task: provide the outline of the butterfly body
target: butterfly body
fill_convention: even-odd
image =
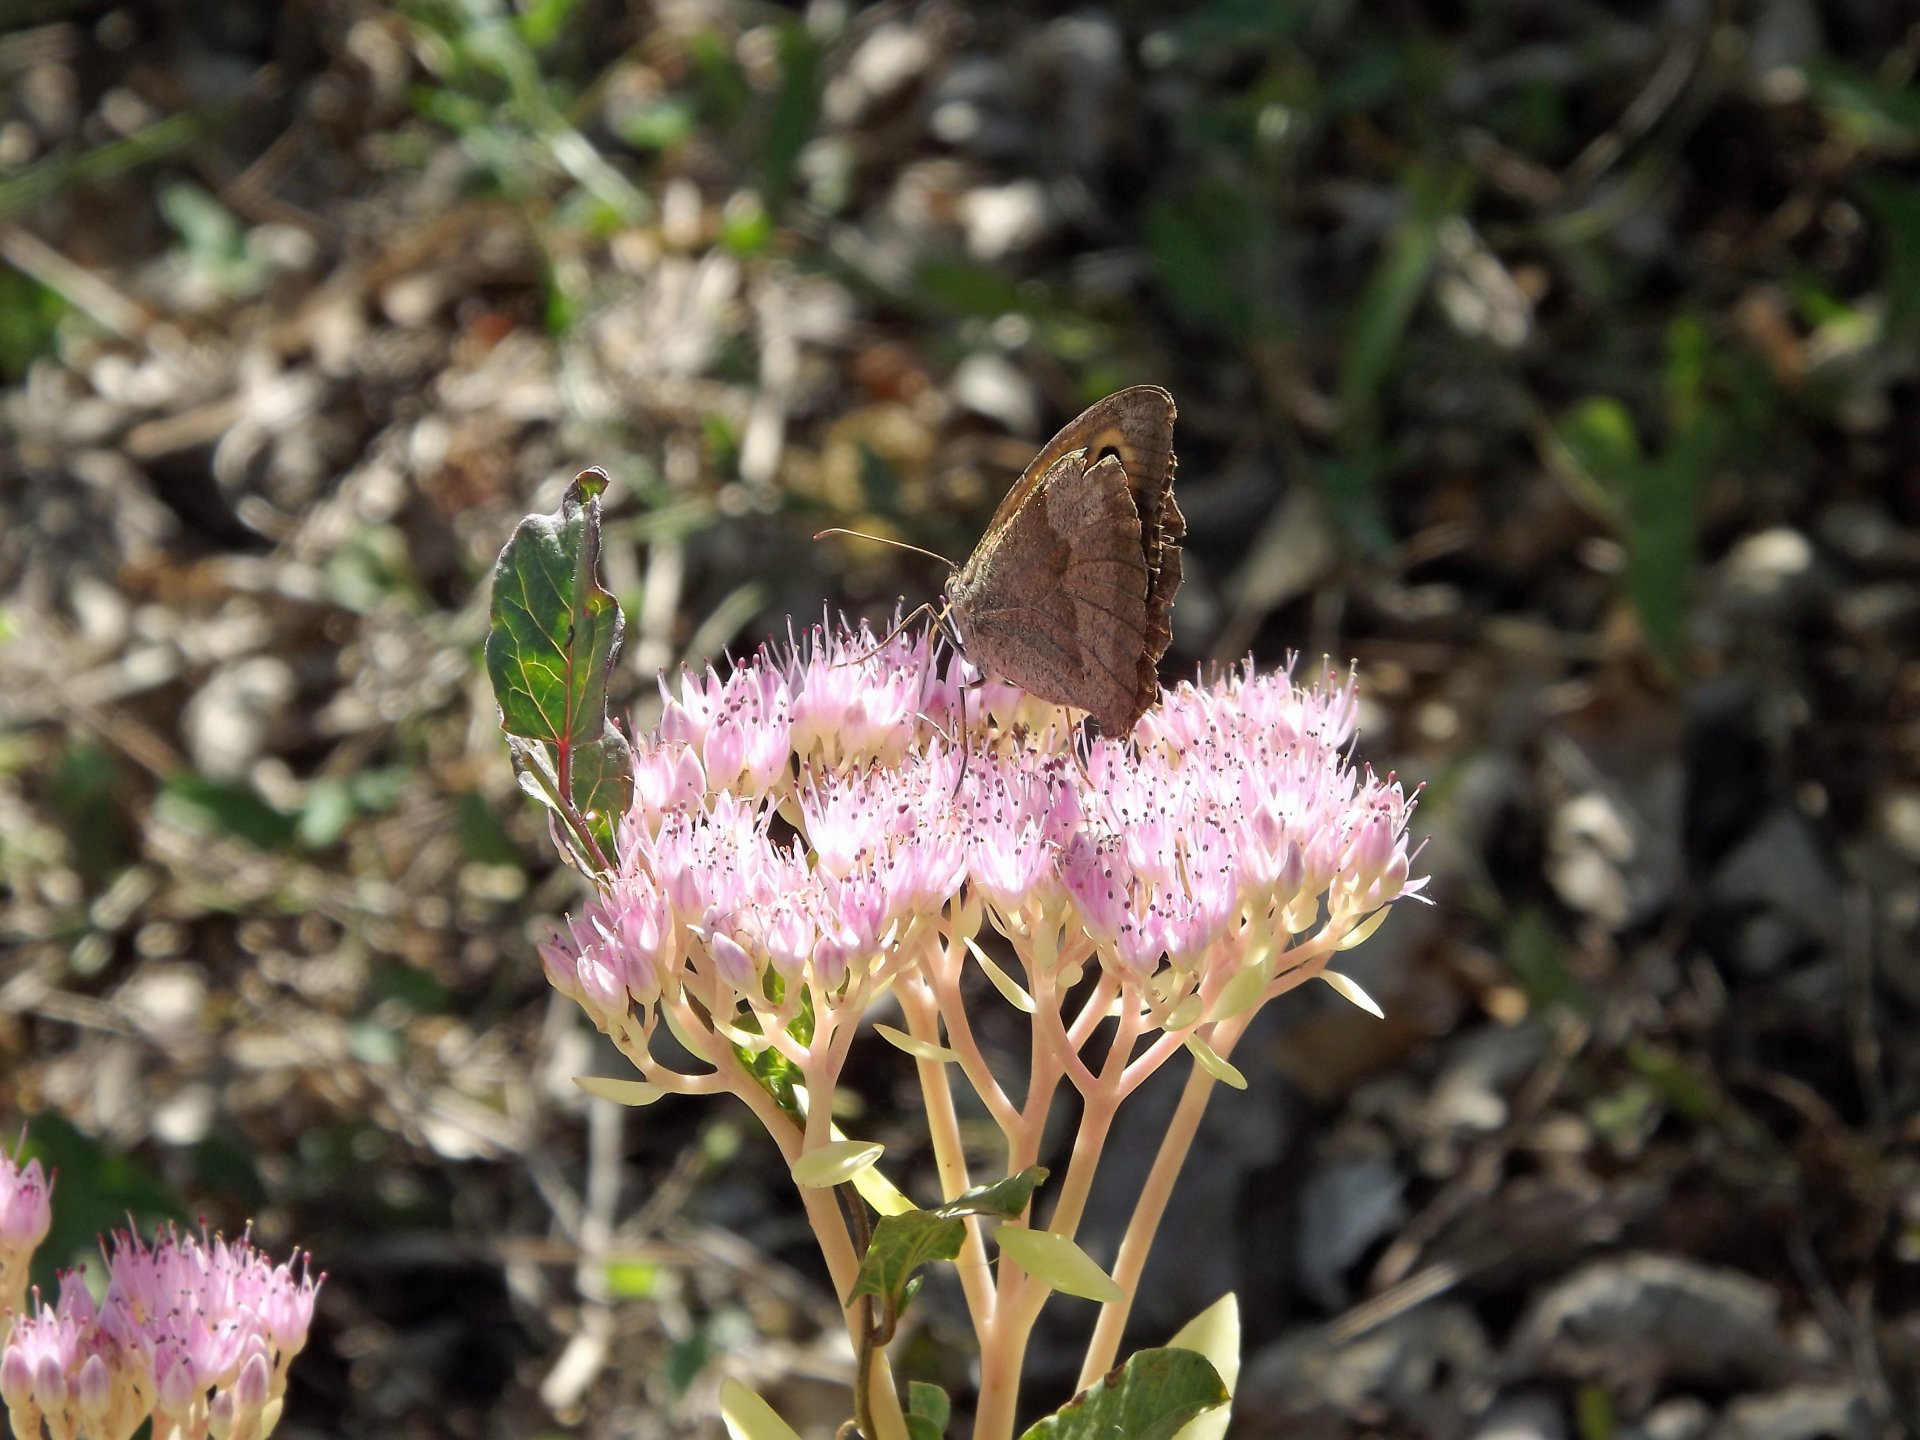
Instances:
[[[1158,693],[1157,665],[1171,641],[1170,608],[1181,579],[1179,540],[1185,524],[1171,491],[1173,400],[1159,387],[1137,385],[1096,403],[1052,438],[1013,486],[972,555],[948,580],[947,607],[968,659],[985,672],[1011,682],[1044,700],[1088,711],[1107,734],[1125,735]]]

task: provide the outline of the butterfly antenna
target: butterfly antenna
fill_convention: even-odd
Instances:
[[[951,560],[937,552],[903,541],[859,531],[837,527],[831,527],[815,533],[813,537],[816,541],[831,536],[842,536],[860,539],[916,553],[939,561],[951,570],[959,568]]]
[[[941,625],[946,609],[944,605],[936,612],[931,604],[923,603],[907,613],[886,635],[867,651],[839,662],[834,668],[860,663],[880,653],[916,619],[923,614],[932,612],[935,626]]]

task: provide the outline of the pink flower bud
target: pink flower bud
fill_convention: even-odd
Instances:
[[[1118,858],[1117,847],[1102,847],[1088,836],[1078,835],[1070,841],[1061,860],[1062,873],[1069,894],[1077,906],[1088,933],[1098,942],[1110,942],[1116,939],[1127,911],[1126,878],[1116,868]]]
[[[161,1410],[178,1413],[185,1410],[195,1399],[200,1388],[200,1383],[192,1363],[183,1350],[177,1350],[156,1361],[156,1394],[158,1406]]]
[[[50,1188],[37,1158],[22,1167],[0,1152],[0,1265],[13,1257],[26,1258],[44,1239],[51,1225]]]
[[[112,1400],[112,1377],[102,1355],[94,1354],[87,1358],[80,1370],[75,1387],[78,1406],[84,1415],[96,1419],[105,1414]]]
[[[1302,888],[1305,868],[1304,854],[1297,840],[1289,840],[1283,852],[1281,864],[1273,885],[1276,902],[1283,906],[1289,904]]]
[[[710,936],[710,948],[716,971],[724,982],[738,991],[748,991],[756,987],[756,970],[751,957],[745,949],[729,935],[717,931]]]
[[[52,1354],[42,1354],[34,1367],[32,1383],[32,1402],[41,1410],[58,1411],[67,1404],[68,1388],[64,1369],[59,1358]]]
[[[746,761],[748,738],[745,726],[732,716],[723,716],[708,729],[702,748],[702,758],[706,773],[715,785],[729,789],[738,784]]]
[[[34,1363],[20,1346],[16,1344],[8,1347],[0,1357],[0,1398],[10,1410],[21,1411],[32,1403],[34,1387]]]
[[[822,984],[830,990],[837,988],[844,979],[850,964],[861,957],[861,949],[858,938],[852,931],[843,926],[821,935],[814,947],[812,958],[813,967]]]
[[[686,708],[676,700],[668,699],[664,706],[657,733],[661,740],[680,745],[692,745],[698,737],[699,732]],[[666,689],[663,676],[662,681],[662,692]]]
[[[582,1002],[601,1015],[623,1014],[626,1009],[626,988],[620,977],[595,953],[581,954],[576,964]]]
[[[540,958],[547,981],[554,989],[571,999],[578,1000],[583,996],[577,973],[576,957],[568,952],[566,941],[556,934],[552,939],[536,944],[536,952]]]
[[[790,979],[797,974],[811,954],[817,935],[810,917],[795,904],[784,900],[775,909],[764,930],[763,940],[775,970]]]
[[[232,1392],[234,1402],[243,1413],[254,1414],[264,1407],[269,1396],[271,1372],[265,1356],[256,1353],[243,1364]]]

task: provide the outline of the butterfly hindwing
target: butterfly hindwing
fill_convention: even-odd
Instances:
[[[1011,488],[973,554],[948,582],[948,602],[970,658],[983,669],[1048,700],[1089,711],[1107,733],[1125,733],[1157,696],[1157,665],[1171,642],[1170,609],[1181,579],[1180,539],[1185,523],[1172,494],[1174,403],[1166,390],[1138,385],[1098,401],[1049,440]]]
[[[1089,711],[1110,734],[1126,730],[1137,716],[1137,658],[1147,638],[1147,581],[1138,520],[1125,470],[1112,455],[1090,467],[1077,450],[1055,462],[1026,503],[1007,519],[992,548],[983,546],[949,585],[949,602],[970,658],[982,668],[1044,699]]]

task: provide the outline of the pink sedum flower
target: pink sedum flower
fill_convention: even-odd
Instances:
[[[275,1265],[248,1241],[179,1233],[171,1228],[150,1246],[122,1231],[105,1248],[107,1285],[98,1307],[76,1273],[63,1275],[58,1306],[41,1304],[17,1320],[0,1360],[0,1392],[17,1434],[124,1440],[151,1414],[157,1435],[252,1440],[268,1435],[279,1418],[289,1363],[305,1344],[321,1277],[313,1277],[303,1256],[297,1275],[292,1262]]]
[[[1244,665],[1206,686],[1186,682],[1166,692],[1129,735],[1083,741],[1069,714],[1000,683],[980,684],[964,661],[942,657],[925,633],[902,635],[877,648],[869,630],[815,628],[720,675],[684,676],[655,732],[637,739],[635,802],[619,826],[617,868],[582,914],[540,948],[549,978],[616,1038],[650,1032],[656,999],[689,995],[729,1038],[769,1032],[792,1021],[803,988],[817,1007],[864,1007],[935,935],[969,941],[983,920],[1008,939],[1029,974],[1059,966],[1067,983],[1094,962],[1163,1024],[1194,1025],[1207,1001],[1249,967],[1281,975],[1302,936],[1319,963],[1391,902],[1419,893],[1406,843],[1413,797],[1348,758],[1358,707],[1354,678],[1329,675],[1313,688]]]
[[[19,1309],[25,1302],[29,1268],[33,1254],[45,1237],[51,1225],[51,1185],[37,1159],[23,1166],[0,1150],[0,1344],[6,1340],[6,1315]]]
[[[121,1349],[101,1326],[92,1298],[76,1273],[63,1274],[58,1306],[37,1303],[15,1319],[8,1342],[0,1354],[0,1401],[8,1410],[15,1434],[38,1435],[44,1430],[55,1437],[99,1436],[111,1440],[130,1435],[151,1410],[151,1400],[141,1393],[138,1368],[121,1363]]]

